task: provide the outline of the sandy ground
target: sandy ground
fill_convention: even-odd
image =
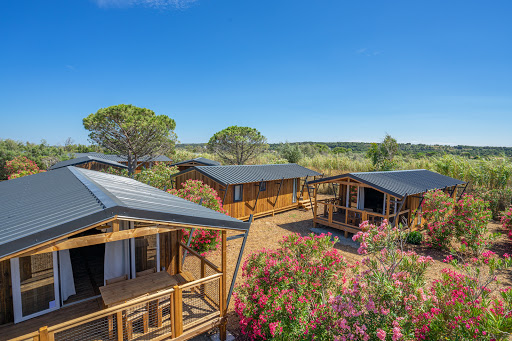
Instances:
[[[264,248],[274,249],[279,246],[278,242],[285,236],[295,233],[306,235],[312,232],[312,211],[293,210],[283,213],[255,220],[251,226],[241,265],[249,255]],[[425,247],[407,245],[407,247],[422,255],[429,255],[435,260],[434,265],[429,268],[427,275],[427,281],[435,278],[439,278],[441,269],[448,267],[442,260],[450,253],[431,250]],[[230,285],[235,268],[242,240],[242,238],[228,242],[228,286]],[[335,247],[341,251],[347,262],[352,263],[363,259],[358,253],[353,241],[338,242]],[[228,310],[228,330],[238,340],[245,340],[238,327],[238,318],[234,312],[234,299],[232,299]],[[512,242],[504,235],[494,243],[492,250],[500,255],[507,252],[512,254]],[[512,272],[508,271],[499,277],[501,287],[512,285]],[[492,233],[500,231],[500,225],[494,221],[489,227]],[[219,254],[217,252],[207,257],[218,265]],[[320,230],[325,230],[342,236],[337,230],[326,227]],[[242,280],[241,266],[236,281],[238,285]],[[203,334],[197,341],[210,339]],[[238,234],[229,231],[228,236]]]

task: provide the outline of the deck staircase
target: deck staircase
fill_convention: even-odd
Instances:
[[[301,200],[297,203],[299,204],[299,208],[307,211],[311,209],[312,208],[311,204],[313,203],[314,206],[314,200],[310,201],[311,200]]]

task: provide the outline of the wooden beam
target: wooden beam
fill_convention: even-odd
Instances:
[[[174,230],[173,228],[151,227],[144,227],[133,229],[106,233],[69,239],[55,244],[51,246],[37,250],[31,251],[21,255],[22,257],[31,255],[64,250],[88,246],[92,245],[103,244],[109,242],[122,240],[151,235],[168,232]]]
[[[100,226],[117,219],[117,215],[116,217],[111,218],[101,222],[85,227],[84,228],[61,237],[56,238],[52,240],[42,243],[14,253],[10,255],[0,258],[0,261],[7,260],[12,258],[19,257],[30,251],[39,249],[53,245],[64,239],[91,229],[95,229],[96,227]]]

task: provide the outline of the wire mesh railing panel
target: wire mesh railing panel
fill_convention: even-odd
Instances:
[[[72,341],[105,340],[111,340],[117,338],[118,330],[117,316],[115,314],[99,318],[95,320],[55,333],[54,338],[55,341]]]
[[[160,337],[171,335],[173,322],[172,312],[174,303],[172,293],[166,293],[138,303],[131,305],[113,313],[99,317],[91,321],[80,323],[54,332],[54,337],[55,341],[96,340],[117,340],[120,332],[123,340],[153,340]]]
[[[185,253],[187,254],[184,253],[184,261],[181,269],[188,272],[197,280],[201,278],[201,259],[196,256],[197,255],[192,254],[189,252]]]
[[[220,303],[219,290],[219,281],[212,281],[203,285],[205,295],[218,307]],[[205,270],[205,277],[211,276],[216,274],[217,272],[213,269],[211,267],[207,266]]]
[[[211,314],[219,311],[218,299],[219,295],[220,278],[214,279],[205,284],[199,284],[196,286],[184,289],[182,293],[183,301],[183,324],[185,327]]]

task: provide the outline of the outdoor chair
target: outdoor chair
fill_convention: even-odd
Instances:
[[[128,340],[132,339],[133,335],[133,323],[137,320],[142,318],[143,324],[143,329],[144,333],[147,333],[149,328],[149,303],[147,303],[145,307],[139,307],[133,310],[125,310],[123,313],[123,317],[127,338]],[[113,278],[105,281],[107,286],[116,283],[128,280],[128,275]],[[109,316],[109,328],[113,321],[112,316]]]

